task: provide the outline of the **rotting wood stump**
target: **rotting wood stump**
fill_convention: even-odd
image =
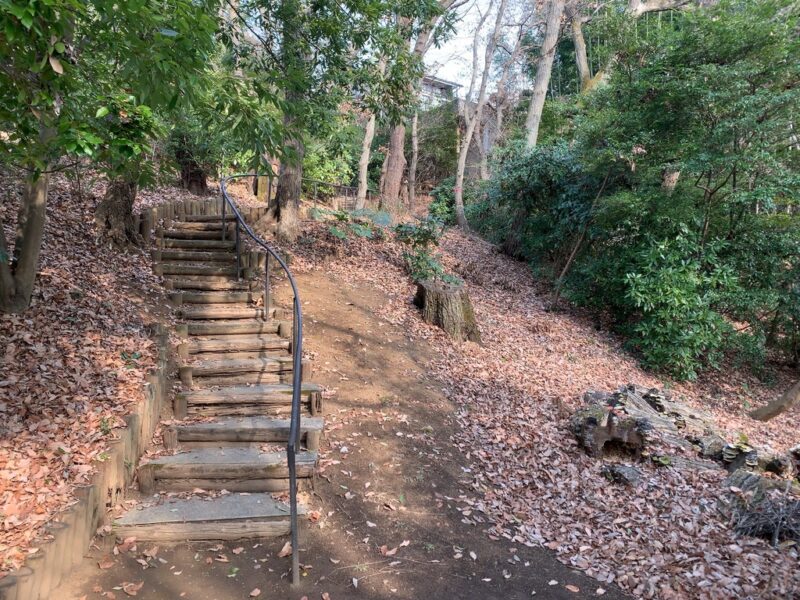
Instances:
[[[475,317],[473,308],[463,283],[455,284],[437,280],[425,280],[417,282],[417,290],[414,302],[422,311],[423,321],[437,326],[444,330],[452,339],[459,341],[481,342],[480,334]]]

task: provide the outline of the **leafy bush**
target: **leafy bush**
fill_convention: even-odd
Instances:
[[[667,371],[680,379],[695,379],[700,365],[717,365],[724,342],[724,335],[732,329],[713,308],[719,290],[731,287],[733,278],[728,268],[713,265],[714,252],[708,252],[706,264],[691,256],[698,242],[684,229],[683,235],[669,241],[653,241],[637,254],[638,261],[625,276],[626,298],[641,314],[632,329],[631,343],[641,352],[645,366]]]
[[[409,247],[408,251],[404,252],[403,256],[412,279],[416,281],[429,280],[440,280],[450,283],[458,283],[460,279],[446,272],[436,256],[432,252],[434,247],[438,245],[445,226],[441,221],[429,216],[416,224],[410,223],[401,223],[394,228],[397,239]]]
[[[512,140],[498,152],[485,198],[466,210],[471,225],[510,254],[530,263],[536,272],[555,280],[564,270],[563,295],[574,302],[608,313],[647,366],[684,378],[694,378],[702,368],[714,367],[725,352],[759,371],[769,348],[781,351],[796,364],[800,361],[800,214],[795,203],[800,194],[800,159],[787,148],[785,132],[793,129],[796,118],[789,107],[800,102],[798,62],[785,60],[796,51],[797,11],[785,11],[786,3],[778,0],[730,2],[724,0],[701,10],[675,13],[667,24],[643,32],[619,11],[593,21],[615,61],[605,84],[557,106],[552,126],[534,150]]]

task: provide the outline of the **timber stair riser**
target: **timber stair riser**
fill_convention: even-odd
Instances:
[[[182,343],[178,347],[179,355],[187,357],[193,354],[215,352],[268,351],[289,350],[291,342],[278,336],[258,336],[228,335],[228,336],[206,339],[195,339]]]
[[[261,334],[280,333],[282,329],[291,329],[291,323],[285,326],[280,322],[274,322],[252,319],[240,319],[242,320],[230,321],[221,320],[215,321],[197,321],[186,324],[182,327],[179,326],[178,332],[182,337],[193,336],[238,335]],[[281,337],[289,337],[283,335],[281,332]]]
[[[181,291],[168,294],[173,305],[178,306],[185,304],[210,304],[251,303],[255,301],[257,296],[251,292],[245,291],[227,291],[191,292]]]
[[[181,318],[189,320],[240,319],[268,319],[271,313],[261,308],[242,306],[195,305],[193,306],[180,306],[176,311],[177,315]]]
[[[217,281],[208,281],[204,279],[193,279],[185,278],[165,278],[164,282],[164,286],[166,290],[213,291],[250,291],[253,287],[252,282],[246,281],[227,280]]]
[[[218,266],[195,264],[173,263],[163,263],[157,263],[154,267],[154,271],[156,275],[181,275],[210,276],[222,278],[237,277],[237,270],[235,266]],[[223,279],[215,279],[218,281]]]
[[[284,416],[289,414],[291,409],[291,385],[268,385],[210,390],[185,391],[175,395],[174,410],[176,418],[183,418],[187,416],[220,417],[248,415],[265,415]],[[303,388],[303,394],[301,398],[301,409],[306,415],[315,416],[321,415],[323,411],[322,393],[312,384],[305,384]]]
[[[159,458],[139,467],[139,482],[141,491],[147,495],[157,488],[169,491],[190,491],[195,488],[247,492],[273,492],[288,489],[288,468],[284,453],[262,453],[257,449],[228,447],[223,449],[201,449]],[[297,473],[299,478],[308,478],[312,476],[317,457],[316,452],[304,451],[297,454]]]
[[[152,259],[156,262],[165,261],[209,262],[235,262],[235,255],[229,252],[209,250],[168,249],[158,249],[151,252]]]
[[[174,450],[180,445],[184,448],[216,447],[221,445],[244,446],[289,441],[290,419],[272,419],[264,417],[252,418],[239,418],[223,419],[208,423],[173,425],[163,430],[164,442],[167,449]],[[322,420],[318,418],[307,418],[302,421],[301,430],[301,442],[309,451],[317,451],[319,447],[319,440],[322,429]]]

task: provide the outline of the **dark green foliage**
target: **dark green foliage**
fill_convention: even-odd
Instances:
[[[395,227],[396,238],[410,249],[403,253],[409,273],[414,281],[432,280],[440,280],[450,283],[455,283],[461,281],[456,277],[447,273],[438,259],[433,253],[433,248],[438,245],[444,230],[444,223],[430,216],[415,223],[401,223]]]
[[[557,280],[564,269],[563,294],[572,301],[608,312],[647,366],[669,372],[679,378],[694,378],[700,369],[716,365],[727,350],[759,371],[770,346],[797,364],[800,341],[800,217],[796,208],[800,187],[800,157],[791,136],[800,100],[800,43],[797,36],[798,8],[781,0],[746,0],[676,13],[664,21],[635,22],[613,12],[592,25],[602,32],[613,63],[608,81],[590,93],[561,104],[542,146],[530,151],[511,142],[496,158],[495,174],[483,200],[468,206],[469,223],[514,256],[530,262],[538,273]]]

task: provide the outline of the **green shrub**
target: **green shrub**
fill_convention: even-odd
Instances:
[[[395,233],[398,240],[410,248],[402,254],[409,272],[414,281],[429,280],[440,280],[456,284],[460,279],[446,272],[438,259],[433,253],[433,248],[439,244],[444,228],[443,222],[429,216],[416,223],[401,223],[395,227]]]

